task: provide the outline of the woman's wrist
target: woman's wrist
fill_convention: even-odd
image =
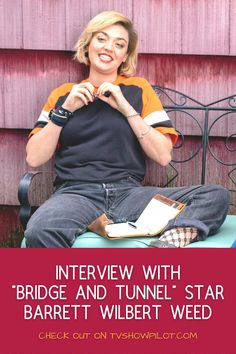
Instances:
[[[60,106],[53,110],[53,108],[49,113],[49,119],[56,125],[61,126],[59,127],[64,127],[72,116],[73,116],[73,112],[70,111],[61,106]]]
[[[127,119],[132,118],[138,116],[140,116],[140,113],[136,112],[132,114],[126,116]]]
[[[130,105],[124,108],[123,109],[121,113],[127,118],[131,118],[130,117],[139,115],[139,112],[138,112]]]
[[[63,104],[61,107],[66,110],[71,112],[72,114],[76,109],[74,107],[74,106],[64,103]]]

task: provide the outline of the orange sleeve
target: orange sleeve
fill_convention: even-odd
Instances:
[[[36,123],[34,127],[30,133],[28,137],[29,138],[33,135],[37,133],[42,129],[43,129],[45,125],[49,122],[49,114],[50,110],[55,108],[59,98],[65,95],[70,92],[74,83],[65,83],[52,91],[48,97],[47,102],[45,103]]]
[[[177,143],[178,139],[178,132],[173,128],[157,127],[158,128],[154,128],[163,134],[169,134],[170,137],[173,145],[175,145]]]

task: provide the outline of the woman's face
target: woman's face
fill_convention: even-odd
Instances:
[[[88,48],[88,52],[90,63],[90,70],[93,70],[93,72],[97,72],[107,74],[117,73],[119,66],[126,60],[127,56],[128,44],[129,40],[128,31],[121,25],[118,24],[107,27],[100,31],[95,33],[92,38]]]

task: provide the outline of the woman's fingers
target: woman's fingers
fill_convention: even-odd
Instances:
[[[110,106],[119,111],[124,115],[126,116],[128,111],[129,113],[132,107],[123,94],[121,89],[119,85],[115,85],[111,83],[105,82],[99,87],[98,92],[98,97],[103,101],[109,104]],[[110,92],[110,94],[106,93]]]
[[[77,85],[72,89],[71,94],[74,95],[81,94],[85,96],[87,100],[92,102],[93,100],[93,90],[90,91],[90,88],[88,87]]]
[[[89,104],[89,102],[93,102],[95,97],[99,98],[110,105],[114,108],[122,112],[122,108],[127,102],[119,86],[108,82],[101,84],[96,93],[95,87],[89,82],[83,82],[85,83],[78,84],[73,86],[71,91],[66,100],[64,106],[69,110],[74,111],[84,106]]]
[[[109,96],[107,93],[109,92],[114,95],[114,94],[118,93],[119,89],[120,90],[119,86],[111,84],[111,83],[104,82],[98,89],[97,93],[99,97],[100,96],[105,95],[106,97],[110,97]]]
[[[78,109],[82,107],[84,105],[88,105],[89,102],[93,102],[93,94],[94,88],[91,84],[85,83],[84,84],[74,85],[69,95],[66,100],[66,103],[70,105],[73,105],[74,109]]]
[[[84,105],[88,105],[89,100],[88,99],[83,93],[77,92],[72,95],[77,98],[78,98],[82,101]]]

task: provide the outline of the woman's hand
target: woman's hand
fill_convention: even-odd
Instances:
[[[72,87],[72,89],[69,94],[62,106],[64,108],[72,112],[81,108],[85,105],[88,105],[89,102],[93,102],[94,86],[89,82],[85,82],[83,83],[77,84]]]
[[[98,89],[97,92],[97,96],[103,101],[107,103],[112,107],[117,110],[121,112],[124,116],[128,116],[129,114],[133,114],[134,110],[133,108],[126,99],[123,94],[119,86],[108,82],[104,82]],[[108,90],[111,93],[108,98],[104,95]]]

